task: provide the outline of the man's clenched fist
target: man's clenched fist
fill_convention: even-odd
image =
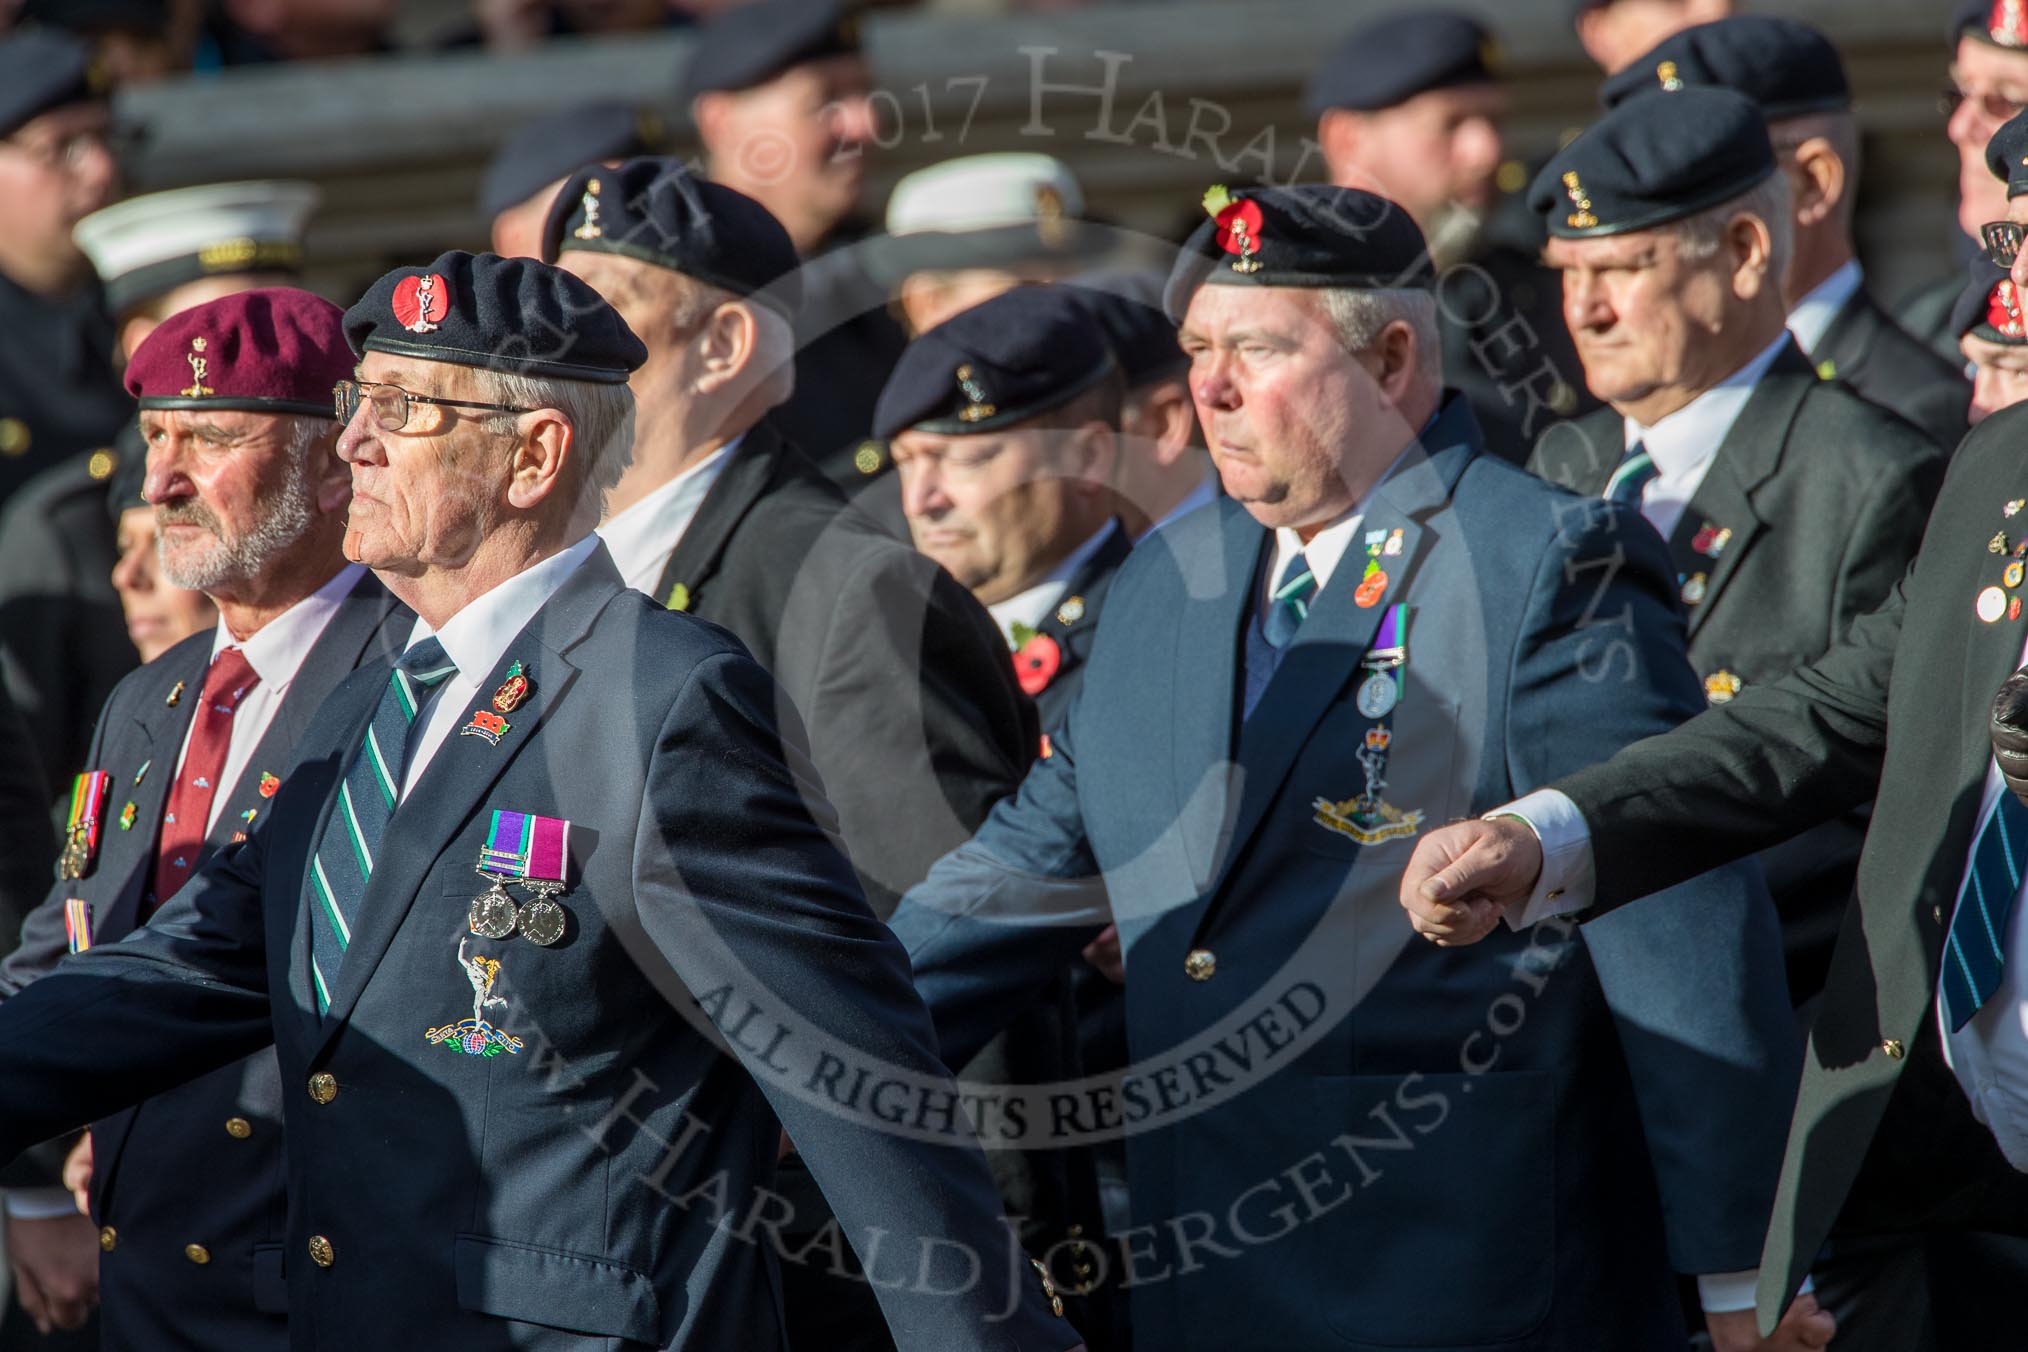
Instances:
[[[1483,939],[1501,919],[1505,906],[1526,903],[1542,870],[1542,850],[1533,829],[1516,817],[1458,822],[1427,833],[1417,843],[1400,885],[1400,900],[1417,932],[1441,946],[1467,945]]]

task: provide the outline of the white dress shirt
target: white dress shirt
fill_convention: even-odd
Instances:
[[[1802,298],[1788,316],[1787,327],[1805,353],[1814,354],[1838,313],[1859,289],[1864,276],[1856,258],[1844,264]]]
[[[363,565],[348,564],[319,590],[278,615],[244,641],[236,640],[222,621],[215,629],[212,661],[229,648],[239,648],[259,680],[241,700],[232,716],[227,753],[211,804],[206,830],[207,836],[229,805],[231,788],[247,768],[255,750],[271,724],[307,654],[364,573]],[[177,760],[175,774],[180,779],[196,722],[190,719]]]
[[[1106,541],[1112,532],[1120,529],[1116,520],[1109,520],[1105,526],[1067,555],[1041,582],[1005,600],[989,606],[988,611],[1012,649],[1020,648],[1014,637],[1014,627],[1018,625],[1035,630],[1056,607],[1077,571]]]
[[[464,606],[437,631],[419,616],[404,651],[434,633],[458,671],[433,690],[431,699],[419,716],[425,721],[412,749],[403,778],[402,797],[406,798],[441,745],[463,719],[485,680],[523,628],[600,545],[597,534],[588,534],[578,542],[522,571]]]
[[[662,573],[708,493],[743,437],[737,438],[601,524],[596,532],[605,541],[626,584],[662,602],[668,598],[653,595]]]
[[[1645,427],[1629,417],[1624,420],[1625,446],[1641,445],[1651,459],[1658,475],[1645,486],[1640,512],[1666,540],[1670,538],[1725,439],[1755,387],[1780,351],[1792,340],[1786,330],[1776,340],[1731,375],[1678,410]]]

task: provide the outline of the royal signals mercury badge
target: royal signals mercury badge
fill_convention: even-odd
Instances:
[[[524,1041],[493,1026],[483,1017],[486,1008],[506,1005],[505,999],[491,994],[502,966],[498,960],[482,955],[466,955],[466,940],[460,939],[457,964],[470,983],[474,993],[471,1017],[427,1030],[425,1036],[427,1041],[473,1057],[490,1058],[503,1053],[518,1054]]]

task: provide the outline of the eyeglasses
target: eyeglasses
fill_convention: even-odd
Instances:
[[[349,425],[363,401],[371,405],[376,422],[385,431],[400,431],[408,424],[413,403],[472,410],[517,413],[533,412],[530,408],[439,398],[412,393],[391,384],[343,380],[336,384],[333,391],[337,418],[342,425]]]
[[[108,129],[79,130],[57,137],[33,140],[8,137],[4,143],[26,155],[48,170],[76,170],[84,165],[93,151],[104,150],[116,160],[129,159],[143,138],[134,129],[115,126]]]
[[[2010,120],[2024,110],[2023,104],[1997,92],[1974,95],[1954,86],[1948,86],[1938,95],[1938,110],[1946,121],[1952,118],[1963,103],[1971,100],[1984,121],[1997,125]]]
[[[1980,236],[1988,259],[1996,265],[2005,268],[2011,268],[2022,249],[2024,238],[2028,238],[2028,226],[2011,221],[1997,221],[1980,226]]]

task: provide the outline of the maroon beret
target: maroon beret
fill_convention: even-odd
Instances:
[[[126,371],[125,387],[143,409],[214,409],[316,415],[335,419],[333,386],[352,375],[355,359],[345,338],[343,309],[303,289],[276,287],[238,293],[182,311],[162,322],[133,354]]]

